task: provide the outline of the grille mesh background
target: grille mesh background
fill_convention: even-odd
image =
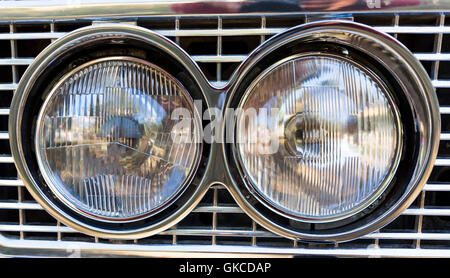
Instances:
[[[40,240],[140,245],[229,245],[319,249],[364,248],[377,247],[381,248],[430,249],[450,249],[450,97],[450,14],[440,13],[406,14],[378,13],[345,15],[344,19],[364,23],[391,34],[408,47],[422,63],[431,78],[441,105],[442,129],[438,160],[429,181],[422,192],[412,205],[393,222],[381,230],[356,240],[331,246],[311,243],[297,242],[279,237],[257,225],[239,208],[225,188],[218,185],[211,188],[196,209],[176,226],[155,236],[133,241],[116,241],[87,236],[65,226],[46,213],[34,200],[23,185],[14,166],[8,142],[8,125],[9,105],[20,78],[35,56],[54,40],[75,29],[92,24],[95,20],[20,22],[0,22],[0,216],[0,233],[12,240]],[[159,32],[173,40],[188,52],[198,64],[210,82],[216,86],[223,86],[241,61],[255,48],[273,35],[293,26],[310,21],[309,16],[304,14],[290,15],[203,16],[157,17],[137,18],[137,25]]]

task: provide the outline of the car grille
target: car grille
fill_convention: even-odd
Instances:
[[[364,255],[411,256],[417,255],[438,256],[450,256],[450,96],[450,14],[440,13],[365,13],[352,14],[340,14],[335,17],[367,24],[393,35],[412,51],[421,62],[431,78],[441,105],[442,130],[439,152],[435,167],[428,182],[414,203],[393,222],[379,231],[349,242],[330,245],[289,240],[276,235],[257,225],[238,207],[225,187],[218,185],[211,187],[201,202],[188,216],[175,226],[157,235],[138,240],[128,241],[109,240],[85,235],[65,226],[45,212],[27,191],[17,174],[10,151],[8,139],[8,118],[10,102],[21,76],[36,55],[54,40],[75,29],[93,24],[104,19],[50,20],[46,21],[0,22],[0,166],[0,232],[9,247],[16,247],[67,249],[75,243],[85,249],[112,250],[125,250],[162,252],[181,251],[196,252],[227,252],[277,254]],[[287,28],[320,18],[331,17],[326,15],[293,14],[286,15],[192,16],[146,17],[121,20],[156,31],[170,38],[187,51],[198,64],[209,81],[215,86],[223,86],[242,60],[261,43]]]

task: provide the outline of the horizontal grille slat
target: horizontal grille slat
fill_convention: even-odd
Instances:
[[[382,26],[378,27],[373,27],[378,31],[387,33],[404,34],[433,34],[438,33],[445,34],[450,33],[450,26]]]
[[[32,63],[34,59],[32,58],[15,58],[5,59],[0,58],[0,65],[28,65]]]
[[[429,183],[424,186],[423,191],[450,191],[450,183],[446,184],[446,183],[431,184]]]
[[[55,226],[33,225],[16,225],[0,224],[0,231],[24,232],[32,232],[53,233],[63,233],[61,232],[70,233],[76,233],[79,232],[69,227],[63,226]]]
[[[57,33],[47,32],[39,33],[35,33],[29,32],[31,33],[9,33],[1,34],[0,32],[0,40],[27,40],[48,39],[57,39],[65,35],[66,34],[65,32]]]
[[[0,90],[15,90],[17,88],[17,84],[12,83],[10,84],[0,84]]]
[[[437,166],[450,166],[450,158],[437,158],[434,165]]]
[[[191,56],[193,60],[197,62],[208,63],[230,62],[241,62],[246,59],[247,55],[194,55],[192,56]]]
[[[212,29],[210,30],[206,29],[202,29],[194,30],[196,29],[165,30],[154,30],[159,34],[170,37],[200,37],[215,36],[213,37],[222,36],[251,36],[272,35],[277,34],[286,30],[286,28],[244,28],[240,29]]]
[[[432,80],[432,83],[435,88],[450,88],[450,80]]]
[[[278,238],[279,236],[269,232],[263,231],[241,230],[233,229],[225,230],[227,229],[219,230],[214,230],[192,229],[174,229],[168,230],[159,233],[163,235],[196,236],[221,236],[226,237],[224,236],[243,237],[256,237],[260,238],[261,237]]]
[[[33,203],[29,202],[28,203],[20,202],[0,202],[0,209],[27,209],[40,210],[44,209],[37,203]]]
[[[222,62],[226,63],[233,62],[241,62],[247,58],[247,55],[191,55],[192,59],[197,62],[206,63],[218,63]],[[420,60],[427,61],[441,61],[450,60],[450,53],[414,53],[415,57]],[[32,63],[34,59],[32,58],[15,58],[13,59],[0,59],[0,65],[28,65]]]
[[[373,233],[363,237],[363,238],[372,239],[386,239],[401,240],[405,239],[418,240],[450,240],[450,233]]]
[[[443,216],[450,216],[450,207],[448,208],[409,208],[402,212],[402,215],[416,215]],[[200,205],[193,210],[194,213],[234,213],[243,214],[245,213],[240,207],[227,205],[228,206],[204,206]],[[44,209],[36,202],[9,202],[0,202],[0,209],[19,209],[40,210]],[[424,187],[423,191],[450,191],[450,183],[445,185],[441,185],[438,187],[433,187],[433,185],[428,185]]]
[[[414,53],[414,55],[418,60],[427,61],[443,61],[450,60],[450,53]]]
[[[404,215],[419,215],[438,216],[450,216],[450,208],[424,208],[412,209],[410,208],[401,213]]]
[[[0,163],[14,163],[14,161],[12,157],[13,156],[7,155],[0,155]]]
[[[158,33],[164,36],[173,37],[200,37],[215,36],[213,37],[222,36],[250,36],[273,35],[280,33],[288,29],[286,28],[242,28],[238,29],[190,29],[168,30],[154,30]],[[445,34],[450,33],[450,26],[374,26],[374,29],[381,32],[396,34],[438,34],[436,33]],[[49,32],[35,33],[31,32],[29,33],[12,33],[0,34],[0,40],[13,40],[36,39],[57,39],[65,35],[65,32]]]
[[[0,116],[3,115],[9,115],[10,109],[8,108],[0,108]],[[1,94],[0,96],[1,98]]]
[[[9,135],[7,131],[0,131],[0,140],[9,139]]]
[[[440,113],[443,114],[450,114],[450,107],[441,106],[440,109]]]
[[[0,179],[0,186],[12,186],[16,187],[17,186],[24,186],[24,184],[22,180],[20,179]]]

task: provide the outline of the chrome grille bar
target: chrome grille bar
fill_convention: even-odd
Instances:
[[[229,63],[233,62],[237,63],[241,62],[247,58],[247,55],[191,55],[192,59],[197,62],[206,63]],[[443,61],[450,60],[450,53],[414,53],[415,57],[419,60],[426,61]],[[15,58],[13,59],[0,59],[0,65],[28,65],[32,63],[34,59],[32,58]]]
[[[155,29],[154,31],[164,36],[171,37],[206,37],[210,36],[214,37],[221,36],[259,36],[274,35],[283,32],[289,28],[251,28],[229,29],[223,28],[221,29],[185,29],[161,30]],[[381,32],[393,34],[450,34],[450,26],[374,26],[373,28]],[[0,33],[0,40],[19,40],[42,39],[57,39],[67,34],[66,32],[31,32],[27,33]]]
[[[246,213],[240,208],[241,207],[228,205],[226,206],[204,206],[200,205],[192,211],[195,213],[237,213],[242,214]],[[421,215],[444,216],[450,216],[450,207],[446,208],[410,208],[405,210],[401,215]],[[19,209],[40,210],[44,209],[36,202],[31,201],[25,202],[13,202],[9,201],[7,202],[0,202],[0,209]],[[437,185],[431,185],[424,189],[424,191],[450,191],[450,184],[446,184],[444,185],[440,185],[440,187],[432,187]]]

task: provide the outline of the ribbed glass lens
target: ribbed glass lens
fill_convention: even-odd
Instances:
[[[97,60],[82,66],[66,76],[52,89],[41,109],[38,121],[36,146],[39,165],[46,181],[55,194],[72,207],[90,216],[113,220],[135,219],[148,214],[173,200],[184,187],[191,175],[199,158],[200,144],[198,140],[200,125],[192,100],[187,92],[178,81],[166,72],[151,64],[134,58],[118,57]],[[178,108],[183,108],[191,114],[192,124],[177,132],[185,132],[184,136],[193,140],[175,140],[173,127],[182,119],[171,119],[172,112]]]
[[[321,55],[316,56],[295,57],[273,67],[260,75],[244,96],[239,107],[244,110],[237,119],[236,136],[236,151],[246,176],[250,184],[269,205],[291,216],[314,222],[337,220],[354,213],[366,207],[383,192],[396,169],[401,148],[401,125],[396,108],[384,87],[376,78],[352,62],[330,56]]]

